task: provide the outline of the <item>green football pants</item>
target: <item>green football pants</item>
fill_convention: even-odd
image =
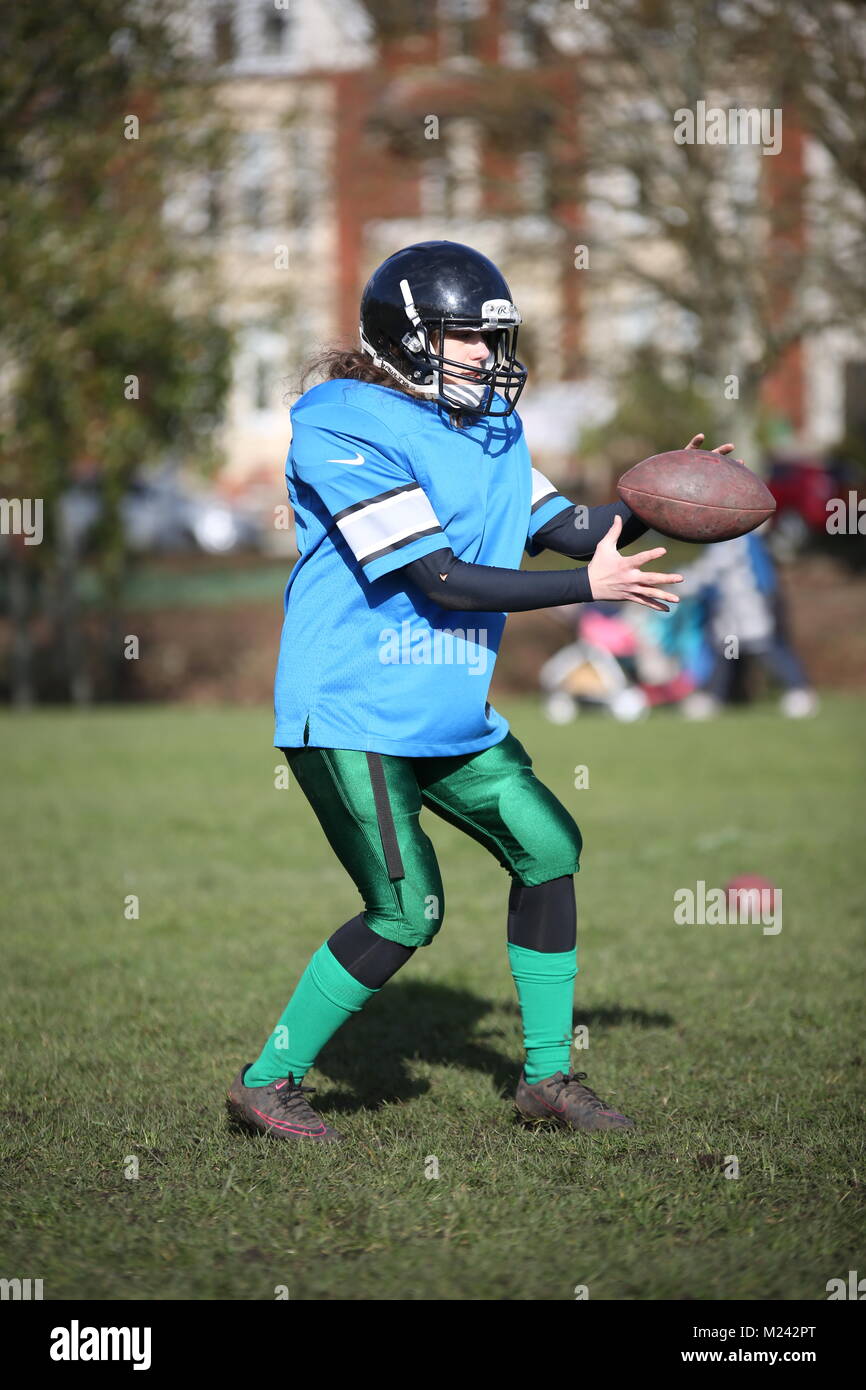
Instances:
[[[441,874],[432,843],[418,822],[424,806],[486,847],[512,878],[529,887],[578,871],[582,841],[579,828],[567,810],[533,772],[531,758],[511,732],[502,741],[480,752],[446,757],[404,757],[358,751],[309,747],[284,750],[293,774],[314,811],[331,846],[361,894],[367,926],[380,935],[410,948],[429,945],[444,921],[444,897]]]

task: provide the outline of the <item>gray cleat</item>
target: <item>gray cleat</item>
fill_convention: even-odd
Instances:
[[[317,1088],[297,1084],[292,1074],[261,1087],[246,1087],[243,1078],[252,1063],[243,1066],[227,1092],[226,1107],[230,1115],[241,1124],[279,1138],[323,1142],[343,1141],[345,1136],[327,1125],[304,1098],[304,1092],[312,1092]]]

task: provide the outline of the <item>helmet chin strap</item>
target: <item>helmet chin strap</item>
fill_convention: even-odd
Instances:
[[[473,383],[468,381],[454,382],[444,381],[442,390],[442,394],[453,403],[470,409],[479,407],[484,401],[488,392],[488,385],[480,383]],[[481,365],[479,370],[490,370],[494,364],[495,357],[492,351]]]

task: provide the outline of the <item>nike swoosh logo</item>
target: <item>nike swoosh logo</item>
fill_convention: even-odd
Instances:
[[[364,457],[359,453],[354,458],[346,459],[329,459],[327,462],[341,463],[353,466],[360,466],[364,461]]]

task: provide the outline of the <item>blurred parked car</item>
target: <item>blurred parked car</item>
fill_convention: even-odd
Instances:
[[[180,478],[173,472],[169,474],[142,475],[132,483],[120,503],[120,516],[127,544],[136,553],[196,550],[209,554],[223,554],[245,549],[261,550],[263,543],[262,528],[249,516],[206,487],[200,487]],[[86,549],[88,539],[104,511],[103,485],[100,480],[75,483],[61,498],[59,520],[62,539],[74,552]]]
[[[850,469],[839,460],[823,460],[812,456],[777,458],[770,457],[767,485],[777,504],[769,544],[777,558],[784,558],[803,550],[810,541],[827,534],[828,504],[832,499],[846,498],[850,489],[857,490]]]

